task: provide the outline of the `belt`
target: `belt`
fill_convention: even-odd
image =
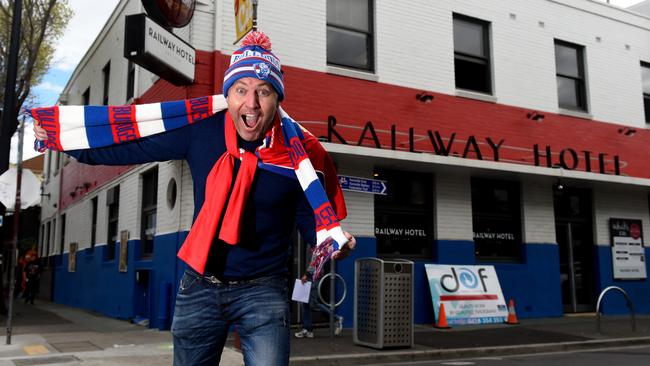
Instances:
[[[238,280],[220,280],[220,279],[213,275],[203,275],[205,276],[200,276],[204,279],[209,282],[213,284],[232,285],[240,285],[250,283],[256,281],[256,279]]]

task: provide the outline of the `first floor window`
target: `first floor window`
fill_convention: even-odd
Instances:
[[[156,225],[157,205],[158,171],[157,167],[148,171],[142,175],[143,188],[142,193],[141,226],[141,235],[142,257],[152,257],[154,250],[154,241]]]
[[[521,257],[522,236],[521,229],[520,186],[518,182],[473,178],[471,184],[473,232],[476,260],[481,261],[519,261]]]
[[[118,239],[118,230],[119,208],[119,201],[120,185],[112,188],[107,191],[107,207],[108,211],[107,244],[105,256],[105,260],[110,261],[115,260],[115,252],[116,242]]]
[[[375,236],[377,240],[377,253],[379,257],[422,258],[431,258],[433,239],[433,176],[429,174],[390,170],[377,170],[377,179],[384,180],[387,187],[387,195],[375,195]]]
[[[650,123],[650,63],[641,62],[642,76],[642,84],[644,107],[645,119],[646,123]]]

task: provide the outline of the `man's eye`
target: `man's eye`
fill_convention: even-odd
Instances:
[[[246,90],[243,88],[237,88],[236,87],[235,92],[238,94],[242,95],[246,93]]]
[[[258,90],[258,95],[261,97],[267,97],[271,95],[271,91],[266,89],[260,89],[262,90]]]

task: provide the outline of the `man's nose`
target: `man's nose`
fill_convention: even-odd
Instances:
[[[246,101],[245,99],[246,106],[251,108],[255,108],[259,106],[259,99],[258,95],[256,91],[249,91],[246,95]]]

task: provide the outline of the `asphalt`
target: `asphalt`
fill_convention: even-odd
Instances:
[[[633,332],[630,316],[605,316],[601,318],[601,327],[599,333],[595,313],[577,316],[537,319],[520,319],[518,326],[505,324],[457,327],[443,330],[427,325],[415,325],[413,346],[407,348],[379,349],[353,344],[352,329],[344,329],[341,335],[332,338],[327,328],[317,328],[313,339],[291,339],[291,365],[356,365],[428,360],[435,360],[577,350],[650,344],[650,316],[636,316]],[[161,331],[106,317],[92,312],[38,300],[35,306],[15,302],[11,344],[6,344],[6,332],[0,338],[0,365],[88,365],[99,366],[136,365],[140,366],[159,365],[171,365],[173,349],[169,331]],[[241,354],[234,348],[234,338],[230,338],[223,353],[221,365],[243,365]],[[5,325],[6,319],[0,318]]]

